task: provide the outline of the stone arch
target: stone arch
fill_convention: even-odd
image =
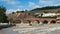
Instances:
[[[48,22],[49,21],[45,20],[44,19],[43,24],[48,24]]]
[[[35,22],[39,24],[41,22],[39,20],[35,20]]]
[[[29,23],[31,23],[31,21],[29,20],[26,21]]]
[[[54,24],[57,22],[54,20],[53,20],[49,23]]]
[[[32,26],[31,20],[27,20],[30,26],[31,24]]]

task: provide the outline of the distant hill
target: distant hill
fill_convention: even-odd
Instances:
[[[37,12],[60,12],[60,6],[46,6],[48,7],[36,8],[30,11]]]

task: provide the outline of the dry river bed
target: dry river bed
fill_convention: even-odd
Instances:
[[[41,24],[37,25],[34,25],[30,26],[27,24],[17,24],[16,28],[13,29],[13,31],[18,32],[20,34],[60,34],[60,24],[46,24],[42,25],[44,24],[40,25]]]

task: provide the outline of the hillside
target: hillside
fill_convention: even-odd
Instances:
[[[34,10],[29,11],[25,10],[27,11],[17,11],[16,13],[8,14],[7,17],[8,15],[8,20],[12,22],[17,22],[18,20],[18,23],[20,19],[29,18],[33,18],[37,17],[37,19],[40,15],[40,18],[42,14],[45,13],[50,13],[48,12],[56,13],[60,13],[60,6],[55,6],[57,7],[53,6],[49,6],[51,7],[45,7],[33,9]],[[38,15],[37,13],[38,11]],[[55,16],[54,15],[54,17],[55,17]]]
[[[46,6],[48,7],[36,8],[30,11],[37,12],[60,12],[60,6]]]

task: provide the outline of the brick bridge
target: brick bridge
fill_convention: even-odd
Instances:
[[[22,23],[27,23],[38,24],[52,24],[57,23],[57,19],[55,18],[23,18],[25,19],[20,19],[18,20]]]

